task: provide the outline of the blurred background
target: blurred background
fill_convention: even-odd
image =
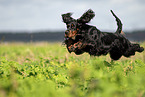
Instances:
[[[131,40],[134,41],[144,41],[145,39],[145,0],[0,0],[0,41],[20,41],[27,42],[34,41],[32,42],[39,41],[63,41],[64,33],[66,26],[62,21],[61,14],[69,12],[73,13],[72,17],[76,18],[76,19],[80,17],[83,13],[89,9],[91,9],[95,12],[95,16],[93,20],[88,24],[93,25],[94,25],[99,29],[102,31],[107,31],[112,32],[116,31],[117,27],[116,22],[110,11],[112,9],[115,13],[121,20],[123,24],[123,32],[125,32],[127,37]]]

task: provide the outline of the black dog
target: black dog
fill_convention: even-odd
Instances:
[[[94,26],[88,25],[87,23],[95,16],[94,12],[90,9],[88,11],[83,14],[80,18],[76,20],[71,17],[72,14],[70,13],[62,14],[62,18],[64,23],[66,23],[67,27],[67,29],[65,32],[65,39],[64,43],[66,44],[67,48],[70,53],[73,52],[78,55],[79,54],[83,54],[81,53],[87,52],[91,55],[98,56],[103,55],[107,55],[105,54],[110,53],[110,57],[114,60],[118,60],[122,55],[126,57],[128,57],[135,54],[136,51],[141,52],[145,49],[138,44],[133,44],[121,34],[122,30],[122,24],[119,18],[114,14],[112,10],[111,11],[111,12],[116,19],[118,28],[117,27],[117,31],[114,33],[102,32]]]

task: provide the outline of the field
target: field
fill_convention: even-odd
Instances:
[[[60,43],[50,43],[45,42],[41,43],[1,43],[0,46],[0,97],[145,97],[145,52],[141,53],[136,53],[136,55],[132,57],[128,58],[122,57],[120,60],[112,62],[108,55],[99,57],[91,57],[86,53],[82,55],[69,54],[66,49],[65,46]],[[140,44],[145,47],[145,42]]]

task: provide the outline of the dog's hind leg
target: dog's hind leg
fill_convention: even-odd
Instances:
[[[123,55],[126,57],[130,57],[131,55],[135,55],[136,50],[137,52],[141,52],[145,50],[144,49],[142,46],[141,48],[139,44],[131,44],[129,48],[125,51]]]
[[[142,46],[141,48],[139,44],[133,44],[135,51],[140,52],[144,51],[144,48]]]
[[[112,48],[109,53],[110,53],[110,56],[112,60],[119,60],[117,59],[121,58],[122,54],[120,49],[121,45],[119,42],[119,39],[115,39],[115,41],[111,44],[113,45]]]
[[[122,55],[119,49],[120,48],[114,47],[110,52],[110,56],[112,60],[119,60],[117,59],[121,58]]]

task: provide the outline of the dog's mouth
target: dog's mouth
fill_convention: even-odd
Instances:
[[[75,40],[77,35],[77,31],[75,30],[73,31],[69,30],[71,31],[66,31],[65,34],[65,38],[70,38],[74,40]]]
[[[64,42],[67,46],[68,47],[75,44],[76,43],[80,43],[78,42],[82,41],[83,37],[80,35],[76,35],[76,36],[65,38],[65,41]]]

